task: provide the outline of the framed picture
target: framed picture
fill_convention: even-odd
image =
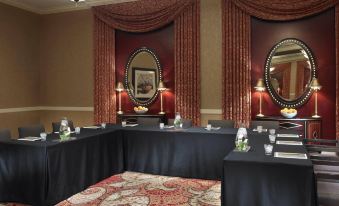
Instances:
[[[157,87],[156,86],[157,81],[156,80],[156,69],[146,68],[133,67],[132,70],[134,93],[135,98],[144,99],[152,98],[156,92]]]

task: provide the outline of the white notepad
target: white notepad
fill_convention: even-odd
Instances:
[[[281,158],[285,158],[300,159],[307,159],[307,155],[304,153],[295,153],[279,152],[275,152],[274,155],[274,157]]]
[[[102,127],[96,126],[86,126],[82,128],[89,129],[98,129]]]
[[[218,130],[222,128],[220,127],[211,127],[210,131],[211,130]],[[208,130],[210,129],[206,128],[204,129]]]
[[[286,137],[299,138],[299,135],[297,134],[277,134],[277,137]]]
[[[137,124],[127,124],[124,126],[129,127],[134,127],[139,125]]]
[[[37,141],[43,139],[40,137],[23,137],[25,138],[20,138],[17,140],[24,141]]]
[[[275,142],[277,143],[275,144],[286,145],[303,145],[301,141],[285,141],[279,140]]]

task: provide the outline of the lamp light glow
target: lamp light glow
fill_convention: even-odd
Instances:
[[[262,78],[261,78],[259,79],[258,79],[257,83],[254,88],[255,88],[256,91],[260,92],[259,103],[259,114],[255,115],[258,117],[263,117],[264,115],[262,113],[262,92],[265,91],[266,88],[264,82]]]
[[[124,91],[124,87],[122,83],[120,82],[118,82],[115,90],[119,93],[119,111],[116,113],[121,114],[123,114],[123,111],[121,109],[121,92]]]
[[[160,110],[159,114],[165,114],[165,112],[163,110],[163,92],[167,89],[164,84],[163,81],[160,81],[157,89],[160,93],[161,103],[161,112]]]

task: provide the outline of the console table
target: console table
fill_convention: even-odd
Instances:
[[[287,118],[276,116],[265,116],[263,117],[256,117],[256,120],[265,121],[278,121],[280,129],[284,129],[293,130],[297,131],[299,135],[303,138],[311,139],[315,139],[322,138],[322,122],[321,118],[314,118],[310,117],[300,118]]]
[[[139,117],[152,118],[156,118],[160,119],[161,122],[166,123],[167,123],[166,114],[140,114],[132,113],[128,113],[126,114],[118,114],[117,117],[118,122],[125,121],[128,123],[135,123],[137,122],[137,118]]]

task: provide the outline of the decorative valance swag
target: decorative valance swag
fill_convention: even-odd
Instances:
[[[339,54],[338,44],[339,36],[338,32],[339,24],[338,0],[258,0],[254,1],[242,0],[222,0],[222,6],[223,46],[222,50],[223,64],[223,84],[222,88],[223,94],[223,117],[227,119],[235,119],[238,123],[243,122],[248,125],[251,118],[251,71],[251,67],[250,63],[251,59],[251,41],[250,36],[251,32],[250,17],[252,16],[267,20],[293,20],[319,13],[336,5],[336,48],[337,64],[336,68],[337,74],[337,121],[337,136],[339,136],[339,107],[338,103],[339,99],[339,88],[338,84],[339,78],[338,66]]]
[[[176,111],[181,113],[183,117],[192,119],[195,125],[200,122],[200,67],[199,63],[200,49],[200,28],[199,30],[200,22],[200,0],[141,0],[139,1],[108,5],[93,7],[92,10],[94,14],[94,39],[95,49],[94,53],[95,75],[94,107],[95,119],[95,123],[104,122],[116,122],[115,79],[115,40],[114,29],[117,29],[129,32],[146,32],[158,29],[174,21],[175,33],[175,81],[176,103]]]

